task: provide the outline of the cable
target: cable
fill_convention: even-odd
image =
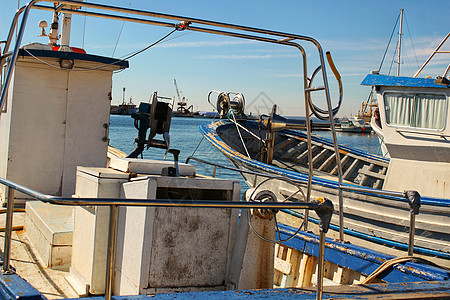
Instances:
[[[119,35],[117,40],[113,51],[112,56],[113,57],[115,53],[117,47],[122,33],[125,23],[125,19],[122,23],[122,25],[120,30]],[[131,7],[131,3],[130,1],[128,9],[129,8]],[[126,17],[128,16],[128,12],[125,16]]]
[[[418,70],[420,67],[418,61],[416,52],[414,46],[408,23],[406,19],[406,15],[404,14],[405,21],[407,28],[410,39],[411,44],[415,58],[417,67]]]
[[[400,17],[400,13],[398,16],[392,32],[388,43],[382,59],[382,60],[378,69],[378,72],[380,72],[382,66],[388,50],[394,33],[395,32],[395,28],[396,28]]]
[[[178,30],[176,27],[175,29],[174,29],[166,35],[157,41],[150,45],[128,56],[121,60],[127,60],[143,52],[156,45],[165,39]]]
[[[49,66],[54,68],[63,70],[80,71],[90,71],[100,69],[106,67],[106,66],[115,65],[127,60],[141,53],[158,44],[179,29],[176,28],[157,41],[142,49],[128,55],[123,58],[120,59],[113,63],[107,64],[102,65],[94,68],[84,69],[68,69],[62,68],[59,66],[53,65],[44,61],[41,59],[32,54],[29,50],[24,48],[24,49],[30,56],[43,63]]]

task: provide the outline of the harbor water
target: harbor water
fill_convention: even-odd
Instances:
[[[170,133],[170,148],[176,149],[180,150],[179,162],[185,162],[189,156],[194,156],[200,159],[225,166],[234,167],[223,154],[203,138],[198,128],[203,123],[212,121],[212,119],[202,118],[174,117],[171,122]],[[110,145],[123,151],[128,154],[134,149],[136,145],[134,141],[137,136],[138,132],[134,125],[134,119],[128,115],[111,115],[110,124]],[[337,132],[337,138],[339,143],[374,154],[379,153],[379,141],[375,134],[359,134],[353,133]],[[239,179],[241,182],[243,192],[247,187],[239,173],[221,168],[217,168],[216,177],[226,179]],[[144,151],[143,158],[148,159],[164,159],[165,149],[150,148]],[[197,174],[211,176],[213,172],[213,167],[208,165],[202,164],[195,161],[190,161],[190,163],[195,165]],[[315,131],[314,133],[327,138],[331,138],[331,132],[327,131]],[[173,155],[167,154],[166,160],[173,161]],[[156,140],[163,137],[157,136]]]

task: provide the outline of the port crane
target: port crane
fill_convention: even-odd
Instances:
[[[185,97],[181,98],[179,89],[178,88],[177,84],[176,79],[174,79],[174,83],[176,90],[178,99],[177,106],[178,104],[177,113],[180,114],[191,115],[192,113],[193,105],[190,105],[190,106],[186,108],[187,103],[187,99]]]

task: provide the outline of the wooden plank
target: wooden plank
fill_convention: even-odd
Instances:
[[[305,269],[302,280],[302,287],[308,287],[312,285],[312,277],[316,269],[317,263],[317,258],[313,256],[308,256],[306,260],[306,264]]]
[[[300,251],[296,249],[290,248],[289,247],[288,254],[288,262],[290,262],[292,266],[292,270],[290,274],[286,275],[286,285],[290,287],[298,286],[297,285],[298,283],[300,259]]]
[[[334,152],[324,161],[324,163],[317,169],[320,171],[321,171],[333,162],[335,162],[336,158],[335,159],[336,155]]]
[[[367,171],[371,171],[374,166],[374,164],[370,164],[369,166],[366,165],[358,171],[361,175],[362,173],[362,179],[361,177],[360,184],[361,186],[365,185],[366,182],[369,177],[365,174],[362,172]]]
[[[369,170],[362,169],[358,171],[360,172],[358,173],[372,177],[374,177],[380,179],[385,179],[385,177],[386,175],[375,172],[373,172]]]
[[[333,281],[334,282],[339,284],[343,284],[343,282],[342,281],[344,268],[339,266],[335,272],[334,271],[333,278],[332,277]]]
[[[295,142],[297,142],[296,140],[290,139],[286,139],[274,146],[274,152],[279,151],[280,151],[285,148],[289,145]]]
[[[295,159],[295,162],[298,162],[308,155],[308,151],[306,149],[302,154]],[[317,145],[313,145],[311,148],[311,152],[312,152],[318,147]]]
[[[283,274],[288,275],[292,273],[293,268],[292,264],[288,262],[277,257],[275,259],[274,266],[275,270],[282,273]]]
[[[352,175],[353,172],[359,164],[360,163],[359,159],[354,159],[353,163],[350,166],[345,172],[343,175],[344,180],[345,179],[348,179],[349,174],[350,175]]]
[[[385,178],[381,179],[377,179],[374,185],[374,188],[379,189],[381,189],[384,182],[384,180]],[[386,175],[387,169],[386,167],[383,167],[380,171],[379,173],[385,175]]]
[[[286,159],[291,159],[293,160],[296,156],[305,152],[307,152],[307,143],[305,142],[300,141],[297,145],[295,145],[292,147],[287,149],[285,153],[286,154],[281,155],[281,158]]]
[[[330,151],[328,149],[324,149],[314,157],[313,158],[312,163],[314,167],[314,164],[318,161],[320,161],[321,157],[322,159],[324,155],[328,152]]]
[[[344,165],[349,158],[351,156],[346,155],[345,154],[343,158],[341,158],[341,166],[344,171]],[[330,174],[335,175],[333,174],[337,174],[338,165],[336,163],[336,165],[330,173]]]

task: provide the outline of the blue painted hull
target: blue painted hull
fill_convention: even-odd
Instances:
[[[398,256],[405,255],[408,247],[409,217],[409,207],[405,198],[381,195],[379,190],[371,188],[367,193],[357,192],[343,192],[344,198],[344,232],[347,239],[354,243]],[[421,211],[416,220],[416,239],[414,249],[415,253],[428,256],[433,259],[437,257],[438,263],[450,266],[450,199],[422,197],[421,204]],[[206,123],[200,126],[200,130],[204,136],[228,158],[237,168],[278,176],[283,176],[300,182],[300,186],[305,187],[308,180],[307,174],[268,164],[250,158],[238,151],[236,146],[230,145],[222,138],[225,131],[234,125],[226,121],[217,121],[210,123]],[[333,201],[338,208],[337,197],[339,186],[337,178],[313,176],[312,181],[312,197],[326,197]],[[374,160],[389,161],[372,154],[345,146],[340,146],[340,151],[351,152],[356,155]],[[287,224],[296,223],[291,219],[303,218],[302,212],[296,211],[287,211],[291,215],[287,219]],[[242,173],[243,177],[250,186],[254,185],[255,179],[253,175]],[[337,216],[334,216],[330,229],[337,231],[338,227]],[[318,137],[313,137],[321,143],[327,144],[332,141]],[[304,136],[301,132],[286,131],[289,135]],[[310,216],[310,221],[317,222],[316,218]],[[345,182],[344,185],[354,185]]]

